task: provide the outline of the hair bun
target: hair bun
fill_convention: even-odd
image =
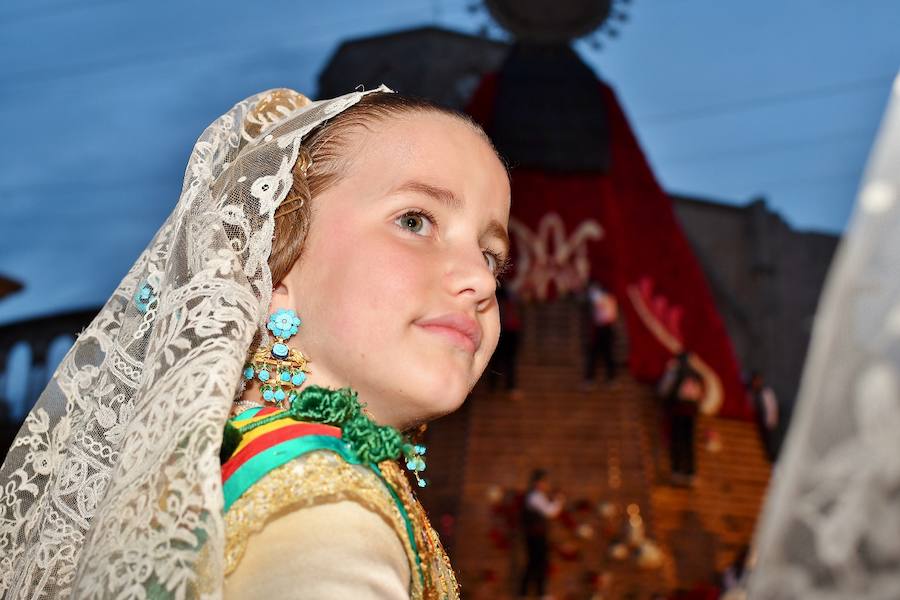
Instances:
[[[311,100],[302,94],[287,88],[278,88],[265,93],[245,117],[241,130],[241,137],[248,142],[257,138],[260,133],[272,125],[282,120],[293,111],[311,104]]]

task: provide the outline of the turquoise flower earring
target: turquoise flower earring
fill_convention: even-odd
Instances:
[[[297,332],[302,321],[293,310],[281,309],[270,316],[267,328],[275,338],[275,342],[270,347],[262,346],[255,351],[249,363],[245,366],[244,377],[248,382],[257,379],[260,383],[263,398],[267,403],[281,404],[284,400],[291,401],[299,394],[298,390],[307,379],[309,359],[298,350],[290,348],[285,342]]]

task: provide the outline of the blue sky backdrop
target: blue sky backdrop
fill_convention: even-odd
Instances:
[[[286,86],[313,93],[318,72],[342,40],[431,24],[476,34],[489,20],[485,12],[468,9],[473,0],[363,2],[359,0],[305,1],[130,2],[114,0],[7,0],[0,9],[0,112],[5,132],[0,148],[0,273],[24,282],[27,289],[0,302],[0,323],[102,304],[176,202],[184,167],[193,142],[206,125],[240,99],[265,88]],[[606,41],[599,52],[581,40],[575,47],[600,76],[613,85],[663,186],[671,191],[739,204],[761,195],[796,228],[838,232],[842,230],[900,58],[900,3],[895,0],[759,0],[755,2],[723,2],[712,0],[635,0],[618,39]],[[504,38],[502,30],[491,25],[488,35]]]

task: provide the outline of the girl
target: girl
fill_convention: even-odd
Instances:
[[[499,326],[494,284],[508,258],[508,174],[485,134],[464,116],[380,89],[314,103],[290,90],[275,90],[241,102],[207,129],[192,151],[180,200],[171,215],[92,324],[79,337],[27,419],[0,472],[4,492],[0,530],[0,595],[7,597],[79,597],[454,598],[459,594],[447,559],[396,461],[404,462],[422,482],[423,452],[399,433],[458,408],[483,371],[497,343]]]

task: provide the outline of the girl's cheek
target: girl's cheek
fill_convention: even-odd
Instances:
[[[435,267],[430,254],[427,248],[419,248],[410,244],[394,243],[385,245],[377,254],[373,253],[374,262],[372,271],[378,271],[378,277],[385,285],[410,292],[425,284],[429,273],[433,274]]]

